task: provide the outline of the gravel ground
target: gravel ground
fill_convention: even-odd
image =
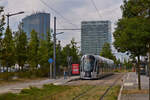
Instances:
[[[107,77],[96,80],[82,80],[72,81],[65,84],[66,85],[110,85],[118,78],[122,76],[123,76],[123,74],[117,73],[114,74],[110,76],[107,76]],[[120,85],[122,83],[121,78],[117,83],[116,85]]]

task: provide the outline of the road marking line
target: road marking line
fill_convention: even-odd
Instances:
[[[124,86],[133,86],[133,83],[124,83]]]
[[[118,98],[117,100],[121,100],[121,97],[124,86],[125,77],[124,77],[121,88],[119,93]]]

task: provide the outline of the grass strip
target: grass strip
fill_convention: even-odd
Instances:
[[[11,93],[1,94],[0,96],[0,100],[72,100],[73,97],[84,91],[88,88],[92,86],[58,86],[54,85],[50,84],[52,85],[44,85],[43,88],[30,87],[29,89],[24,89],[18,94]]]
[[[29,89],[24,89],[18,94],[11,93],[1,94],[0,96],[0,100],[71,100],[76,96],[94,86],[89,85],[73,86],[64,86],[62,85],[58,86],[50,84],[51,85],[44,85],[43,88],[30,87]],[[82,97],[78,100],[99,100],[100,97],[105,91],[108,87],[109,86],[96,86],[96,87],[91,90],[90,90]],[[118,100],[115,98],[117,98],[120,88],[120,86],[115,86],[110,90],[104,99],[105,100]]]
[[[121,86],[118,85],[113,87],[109,90],[108,94],[104,97],[104,100],[117,100],[118,96]]]

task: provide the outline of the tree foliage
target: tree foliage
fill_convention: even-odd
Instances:
[[[145,55],[145,54],[147,50],[145,40],[146,38],[150,38],[148,36],[150,31],[149,26],[150,26],[149,21],[148,21],[144,19],[135,17],[136,18],[129,18],[131,19],[124,18],[118,21],[116,31],[115,29],[114,36],[115,40],[114,45],[118,51],[124,52],[128,51],[132,54],[136,56]]]
[[[37,67],[38,63],[38,54],[39,44],[39,40],[37,34],[38,33],[34,30],[32,30],[31,34],[31,38],[29,43],[28,52],[28,63],[29,63],[31,68],[33,68]]]
[[[121,7],[123,15],[122,17],[123,18],[118,21],[116,31],[115,29],[114,36],[115,40],[114,44],[117,49],[118,50],[122,52],[123,52],[127,51],[131,53],[131,55],[136,56],[138,59],[138,65],[137,63],[138,69],[138,75],[139,89],[141,89],[140,80],[140,71],[139,67],[140,61],[140,56],[146,54],[149,48],[149,52],[150,50],[150,28],[149,30],[150,24],[150,0],[124,0],[124,4]]]
[[[15,47],[13,38],[11,30],[8,28],[7,27],[5,34],[5,38],[4,36],[3,42],[2,55],[1,54],[2,58],[2,65],[8,67],[6,68],[10,67],[15,64],[15,54],[14,56],[15,52]]]
[[[5,18],[3,14],[2,15],[3,9],[3,7],[0,7],[0,63],[1,61],[2,57],[1,59],[2,55],[2,47],[3,49],[2,44],[2,37],[4,29],[5,21],[4,23],[5,19]]]
[[[148,0],[128,0],[130,1],[124,0],[124,4],[121,7],[123,15],[122,17],[123,18],[118,21],[116,31],[114,33],[115,42],[114,43],[116,48],[121,51],[123,52],[127,51],[131,52],[131,54],[136,56],[143,55],[146,53],[147,45],[148,44],[150,43],[150,28],[149,30],[150,24],[149,25],[150,21],[149,19],[150,15],[150,1]]]
[[[116,57],[112,54],[112,51],[109,43],[105,43],[100,54],[100,56],[102,56],[106,58],[111,59],[115,61],[116,61]]]
[[[15,49],[16,53],[16,63],[18,63],[18,65],[22,67],[22,69],[23,71],[23,67],[27,60],[27,49],[28,45],[26,33],[24,32],[21,26],[21,23],[20,26],[17,28],[19,29],[16,33],[15,37],[16,37],[15,41],[16,47],[16,51]]]
[[[77,41],[76,43],[74,37],[71,41],[71,43],[66,45],[63,49],[62,52],[62,57],[60,57],[64,60],[62,60],[63,64],[62,62],[63,66],[67,66],[68,62],[67,61],[68,58],[66,57],[71,57],[72,58],[71,61],[73,63],[79,63],[80,59],[79,61],[80,57],[79,59],[79,53],[77,45]]]
[[[53,51],[52,47],[52,43],[49,36],[48,35],[48,39],[46,40],[40,39],[39,48],[38,53],[39,59],[39,63],[42,69],[43,68],[47,68],[48,67],[49,69],[49,65],[48,60],[51,56],[52,59],[52,49]],[[46,33],[49,35],[50,35],[50,33]]]
[[[34,30],[30,33],[30,39],[28,38],[27,37],[26,33],[23,31],[21,23],[19,26],[17,32],[12,32],[10,28],[8,26],[6,30],[4,28],[5,23],[5,19],[1,12],[3,8],[0,8],[0,64],[4,67],[11,67],[15,65],[13,64],[17,64],[22,67],[22,71],[23,69],[25,64],[28,65],[29,65],[29,73],[33,71],[34,72],[39,71],[39,70],[43,73],[45,73],[41,75],[44,76],[48,74],[49,70],[49,65],[48,60],[49,58],[53,58],[53,41],[51,41],[51,36],[50,32],[47,32],[47,39],[42,38],[42,39],[38,37],[38,33]],[[78,49],[77,44],[73,38],[70,43],[71,44],[66,45],[64,48],[59,44],[56,45],[56,63],[57,67],[60,66],[65,66],[65,68],[68,64],[67,59],[67,57],[72,57],[72,63],[79,63],[79,53]],[[38,64],[40,64],[40,69],[35,71],[35,70],[32,69],[37,69]],[[6,31],[3,33],[4,29]],[[14,33],[16,34],[11,34]]]

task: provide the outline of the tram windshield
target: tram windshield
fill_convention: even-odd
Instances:
[[[95,59],[93,56],[87,56],[84,60],[84,71],[92,71],[94,67],[94,63]]]

